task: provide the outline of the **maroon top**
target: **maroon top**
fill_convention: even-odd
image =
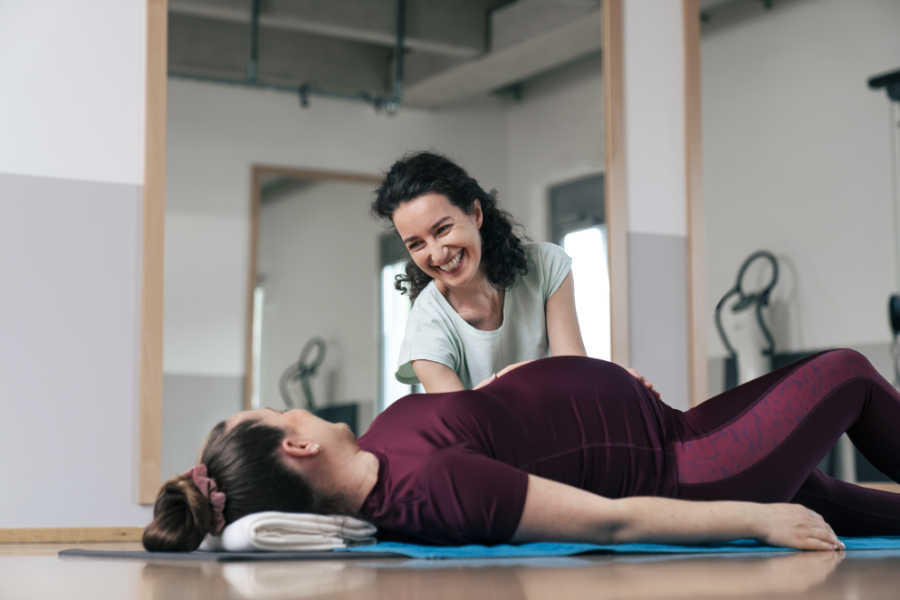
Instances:
[[[378,481],[360,508],[360,516],[380,527],[380,539],[436,544],[503,543],[511,540],[522,516],[530,473],[612,498],[648,495],[674,497],[678,485],[671,449],[664,450],[669,418],[657,399],[624,369],[608,362],[581,357],[555,357],[534,362],[517,369],[479,390],[403,397],[378,416],[359,441],[360,448],[376,455],[380,464]]]

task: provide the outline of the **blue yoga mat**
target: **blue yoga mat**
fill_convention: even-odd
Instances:
[[[592,552],[601,552],[619,554],[711,554],[761,552],[794,552],[788,548],[767,546],[753,540],[739,540],[729,543],[694,546],[643,544],[600,545],[571,543],[534,543],[518,545],[504,545],[488,546],[478,545],[456,546],[430,546],[390,542],[382,542],[374,545],[336,550],[335,552],[372,553],[393,553],[415,558],[441,559],[446,558],[492,558],[568,556]],[[900,536],[888,537],[842,538],[847,550],[900,550]]]

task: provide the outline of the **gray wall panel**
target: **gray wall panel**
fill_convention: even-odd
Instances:
[[[708,385],[708,396],[711,398],[725,391],[725,357],[712,357],[708,359],[708,369],[707,373]]]
[[[661,393],[663,401],[676,408],[686,410],[689,406],[688,310],[687,303],[687,237],[629,232],[628,241],[631,365],[648,378]]]
[[[26,176],[0,173],[0,383],[0,471],[5,481],[19,483],[0,487],[0,528],[23,528],[144,526],[150,519],[150,509],[137,505],[138,401],[141,251],[141,186]],[[59,490],[66,490],[61,503]]]

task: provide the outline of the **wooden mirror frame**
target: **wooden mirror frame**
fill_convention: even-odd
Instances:
[[[163,349],[163,321],[165,193],[168,8],[168,0],[147,0],[147,33],[145,127],[145,157],[143,199],[142,281],[139,404],[138,499],[140,504],[153,504],[161,484]]]
[[[147,79],[142,298],[141,319],[138,498],[140,504],[153,504],[162,481],[161,474],[163,352],[163,261],[164,240],[167,46],[167,0],[148,0]],[[625,191],[622,20],[622,0],[602,0],[603,73],[606,171],[606,209],[610,267],[612,360],[620,364],[628,365],[629,350],[626,201]],[[320,172],[260,166],[253,170],[253,210],[258,211],[258,178],[262,172],[335,176],[334,172]],[[257,212],[252,215],[251,263],[250,282],[255,281]],[[371,182],[370,177],[344,174],[358,181]],[[253,390],[249,374],[245,391],[245,406],[249,399],[246,389]],[[248,313],[247,331],[252,331],[252,313]],[[683,0],[695,4],[697,0]]]

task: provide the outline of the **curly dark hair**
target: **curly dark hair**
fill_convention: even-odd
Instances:
[[[394,211],[403,204],[430,193],[443,195],[454,205],[469,215],[473,213],[475,199],[480,202],[483,218],[480,232],[482,243],[481,268],[491,284],[498,289],[505,289],[512,285],[518,274],[525,275],[528,267],[522,241],[528,239],[515,234],[521,227],[508,212],[499,207],[496,190],[486,191],[461,167],[445,156],[431,150],[407,154],[393,164],[376,191],[376,197],[371,206],[372,216],[391,221]],[[395,288],[403,293],[408,293],[412,303],[433,278],[422,271],[413,260],[408,260],[404,275],[396,275]]]

